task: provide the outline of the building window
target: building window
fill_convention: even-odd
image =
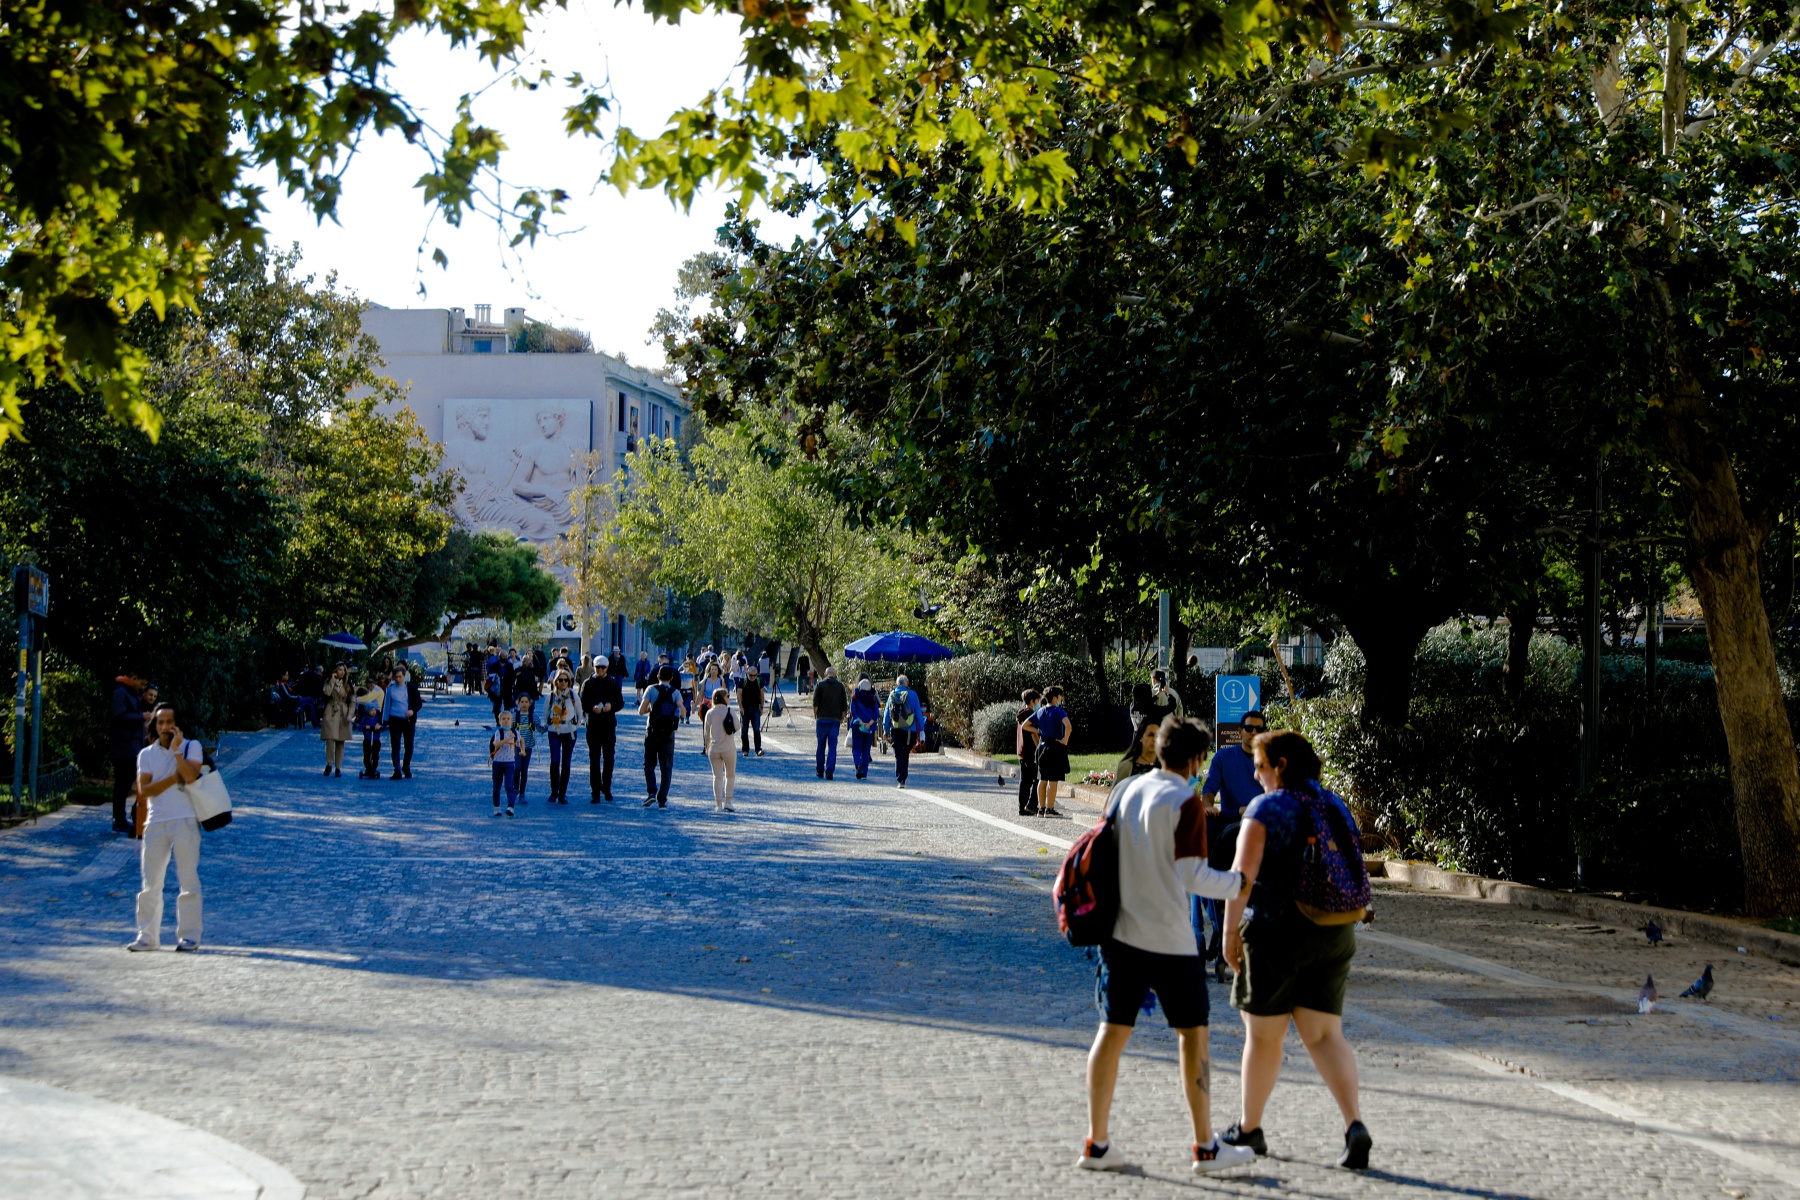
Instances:
[[[663,417],[663,411],[660,405],[652,404],[650,408],[650,431],[652,436],[659,437],[663,435],[662,421]]]
[[[638,405],[629,405],[629,420],[626,447],[628,452],[636,452],[639,433],[639,414]]]
[[[492,353],[493,347],[493,343],[491,339],[474,339],[472,345],[474,353]]]
[[[672,431],[671,436],[674,440],[679,441],[681,428],[681,417],[677,414],[672,417]]]
[[[626,430],[626,398],[625,394],[621,392],[618,398],[618,412],[617,425],[618,431],[623,432]]]

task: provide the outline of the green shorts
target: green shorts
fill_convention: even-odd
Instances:
[[[1244,946],[1243,967],[1233,982],[1229,1002],[1239,1010],[1257,1016],[1284,1016],[1299,1008],[1342,1016],[1349,968],[1356,949],[1355,925],[1319,926],[1296,912],[1285,917],[1243,922],[1239,927]]]

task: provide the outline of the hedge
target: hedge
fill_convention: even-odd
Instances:
[[[1017,727],[1016,720],[1020,705],[1018,700],[1003,700],[981,707],[974,715],[973,723],[972,748],[983,754],[1011,754],[1017,750]]]
[[[1065,690],[1065,704],[1075,724],[1071,747],[1075,751],[1113,750],[1118,719],[1115,707],[1100,695],[1091,664],[1078,656],[1048,652],[1017,656],[978,652],[931,665],[928,677],[937,723],[962,746],[976,745],[975,714],[982,709],[1006,700],[1016,704],[1023,690],[1060,684]]]

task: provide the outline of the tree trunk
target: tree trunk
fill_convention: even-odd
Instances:
[[[444,628],[438,633],[403,637],[390,640],[376,647],[371,654],[371,659],[386,654],[390,654],[397,650],[425,644],[440,644],[450,641],[456,628],[462,623],[487,616],[482,612],[472,612],[447,618]]]
[[[1365,661],[1364,691],[1361,717],[1365,722],[1401,726],[1407,719],[1413,687],[1414,661],[1418,645],[1431,626],[1431,621],[1391,609],[1378,609],[1371,613],[1345,618],[1345,625],[1363,654]]]
[[[1502,674],[1503,696],[1515,702],[1522,699],[1529,670],[1529,652],[1539,610],[1539,598],[1534,586],[1507,610],[1506,615],[1509,624],[1506,656]]]
[[[1175,681],[1176,690],[1185,697],[1189,683],[1188,674],[1188,659],[1191,652],[1192,630],[1179,616],[1179,605],[1175,605],[1171,621],[1172,661],[1172,677]]]
[[[795,605],[792,610],[796,626],[796,638],[809,657],[815,677],[822,678],[827,668],[834,665],[823,647],[822,632],[812,621],[803,606]]]
[[[1745,876],[1745,911],[1754,917],[1800,914],[1800,764],[1780,687],[1771,629],[1761,592],[1760,558],[1768,527],[1746,513],[1730,453],[1715,435],[1702,381],[1688,363],[1672,293],[1660,276],[1652,280],[1659,301],[1670,366],[1669,389],[1657,414],[1670,465],[1683,489],[1689,573],[1704,612],[1722,722],[1726,736]]]

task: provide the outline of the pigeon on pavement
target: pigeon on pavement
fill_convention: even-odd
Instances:
[[[1663,936],[1663,931],[1652,917],[1644,928],[1648,944],[1655,947],[1661,943]]]
[[[1638,1008],[1639,1014],[1648,1014],[1654,1010],[1657,997],[1657,990],[1652,976],[1648,975],[1639,993]]]
[[[1681,997],[1693,997],[1705,1001],[1714,987],[1713,968],[1712,963],[1707,963],[1701,977],[1680,994]]]

